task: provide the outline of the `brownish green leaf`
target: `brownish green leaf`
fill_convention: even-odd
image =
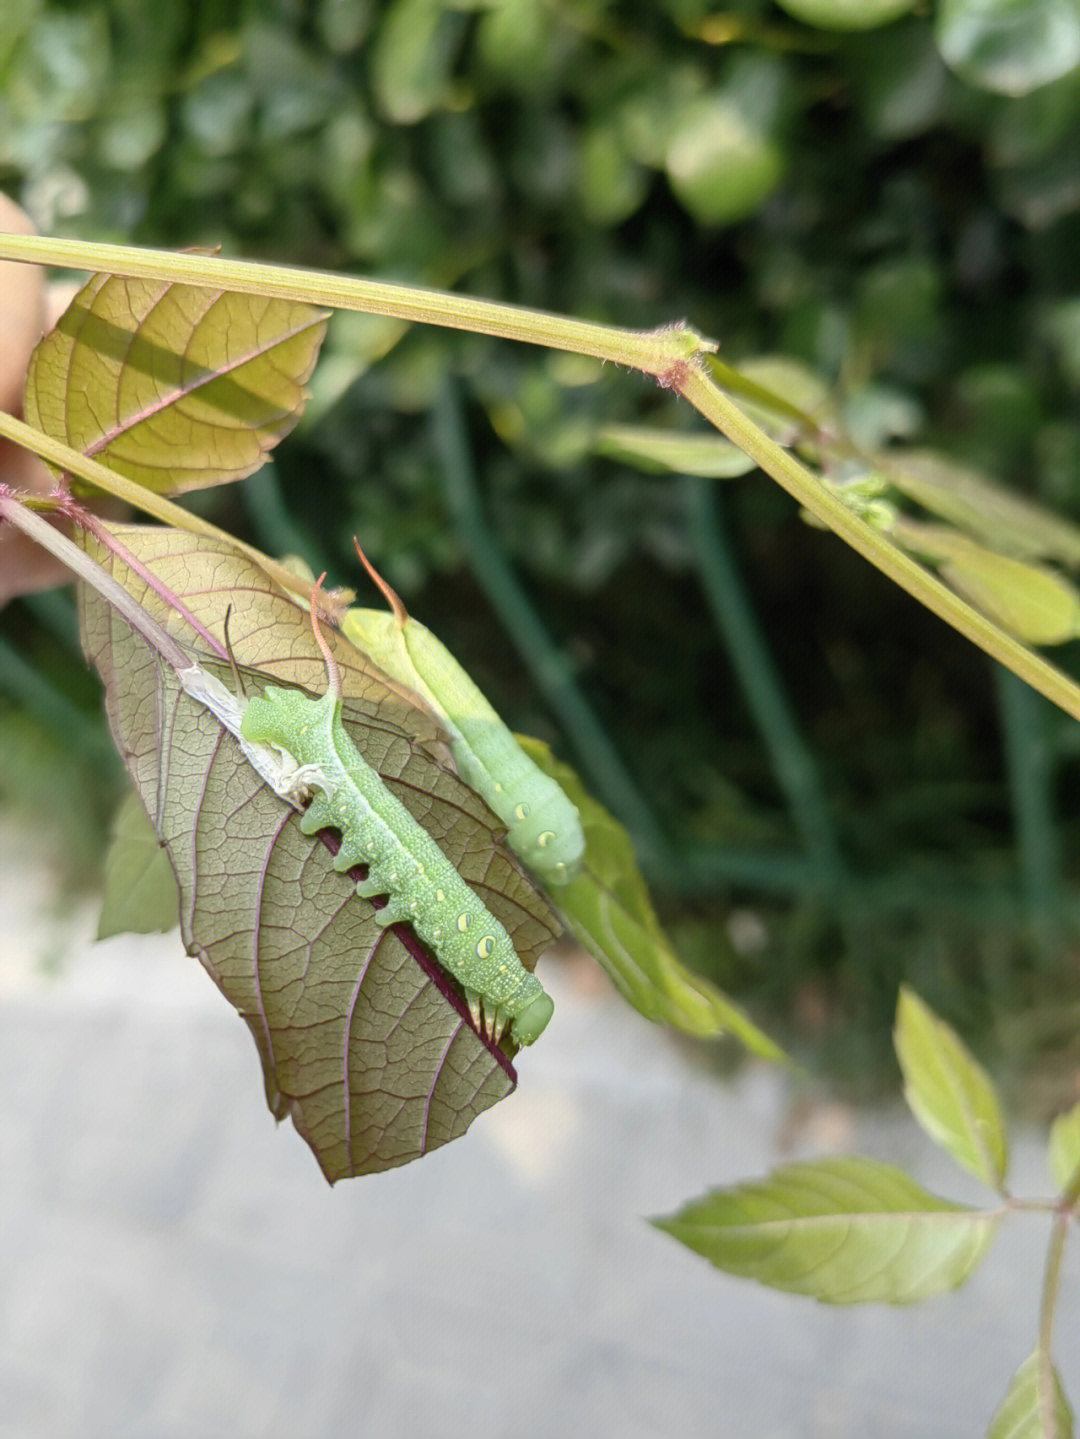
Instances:
[[[586,840],[583,869],[575,879],[558,889],[556,897],[569,928],[605,970],[620,993],[650,1021],[671,1025],[697,1037],[713,1037],[730,1031],[755,1053],[771,1059],[784,1059],[783,1051],[750,1021],[738,1006],[702,977],[685,968],[671,948],[657,919],[627,831],[586,791],[573,769],[553,757],[547,744],[519,734],[518,740],[539,768],[556,779],[579,810]]]
[[[180,897],[172,867],[137,794],[131,791],[121,803],[114,820],[112,840],[105,861],[104,892],[97,938],[102,939],[118,933],[147,933],[167,931],[178,924]]]
[[[1073,1439],[1074,1431],[1072,1413],[1059,1378],[1051,1363],[1039,1350],[1027,1359],[1014,1376],[1011,1386],[988,1431],[988,1439]]]
[[[294,426],[306,403],[306,386],[325,334],[327,312],[294,302],[184,285],[97,274],[79,292],[59,322],[35,348],[28,373],[23,407],[29,423],[156,493],[173,494],[243,478],[258,468],[267,454]]]
[[[654,1224],[723,1270],[777,1288],[837,1304],[868,1302],[907,1304],[959,1286],[982,1260],[1000,1217],[964,1208],[929,1193],[898,1168],[866,1158],[848,1157],[787,1165],[763,1180],[712,1193]]]
[[[252,1030],[262,1061],[268,1102],[276,1116],[290,1115],[330,1180],[400,1165],[462,1134],[473,1118],[511,1090],[516,1078],[507,1056],[476,1033],[456,989],[405,926],[382,931],[349,877],[333,871],[331,849],[299,831],[299,814],[267,789],[218,720],[179,689],[174,675],[95,594],[82,593],[84,646],[105,681],[107,710],[115,739],[172,863],[181,892],[181,935]],[[498,842],[502,832],[477,796],[442,763],[436,726],[334,635],[346,695],[345,724],[360,749],[506,927],[524,964],[531,969],[558,927],[546,903]],[[91,540],[93,555],[194,651],[191,628],[174,601],[220,640],[226,604],[233,603],[229,638],[240,664],[259,663],[260,674],[243,671],[249,687],[271,678],[322,692],[326,679],[306,614],[230,548],[173,531],[118,525],[115,534],[167,591],[167,598],[133,577],[128,567]],[[229,666],[207,656],[204,644],[198,660],[231,685]]]
[[[1006,1172],[1008,1152],[1006,1131],[995,1088],[983,1069],[975,1061],[952,1029],[942,1021],[909,989],[901,987],[894,1040],[905,1083],[905,1097],[916,1118],[929,1135],[965,1167],[994,1188],[1000,1186]]]

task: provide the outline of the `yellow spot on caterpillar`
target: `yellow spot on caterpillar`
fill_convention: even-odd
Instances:
[[[440,903],[444,902],[446,897],[445,892],[441,889],[436,889],[436,901]]]
[[[469,927],[470,919],[467,913],[461,913],[457,919],[457,928],[461,933],[465,933]]]
[[[476,948],[477,956],[482,959],[489,957],[493,951],[495,942],[493,936],[485,936],[478,944]]]
[[[503,793],[503,787],[501,783],[496,781],[494,785],[494,791],[497,793]]]
[[[514,812],[515,816],[519,821],[527,818],[529,811],[528,805],[524,803],[520,803],[515,806]]]
[[[554,831],[543,831],[537,838],[537,844],[540,849],[545,849],[548,845],[556,836]]]

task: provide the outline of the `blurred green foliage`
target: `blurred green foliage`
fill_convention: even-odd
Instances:
[[[943,0],[932,17],[903,0],[734,0],[624,0],[196,0],[170,7],[129,0],[6,0],[0,20],[0,182],[51,233],[161,245],[220,244],[226,252],[408,280],[635,327],[684,318],[718,340],[729,363],[780,352],[830,384],[839,420],[865,445],[930,444],[1080,518],[1080,4],[1073,0]],[[302,427],[244,496],[223,492],[215,518],[355,583],[354,533],[415,611],[449,643],[516,727],[554,738],[594,784],[600,766],[557,704],[546,709],[524,671],[544,672],[546,640],[522,637],[511,617],[531,605],[671,849],[652,877],[681,901],[689,958],[826,1026],[857,1013],[883,1034],[903,974],[947,1018],[1041,997],[1074,979],[1080,753],[1073,725],[1033,704],[1019,721],[1005,718],[987,663],[830,537],[804,527],[787,498],[757,476],[694,492],[600,454],[598,426],[635,421],[693,431],[696,416],[638,377],[521,346],[363,316],[336,316]],[[772,855],[798,848],[774,760],[703,591],[699,507],[717,503],[735,559],[726,582],[744,596],[788,734],[801,733],[847,867],[824,886]],[[1023,889],[1014,763],[1000,733],[1008,723],[1033,726],[1046,750],[1041,848],[1056,855],[1051,939]],[[716,917],[733,894],[768,916],[761,944],[721,946]],[[465,455],[454,461],[428,413],[451,402]],[[514,630],[523,663],[510,663],[480,595]],[[28,610],[14,605],[0,620],[8,639],[26,632]]]

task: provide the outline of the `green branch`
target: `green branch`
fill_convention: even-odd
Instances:
[[[632,331],[445,292],[318,271],[210,256],[34,236],[0,234],[0,259],[40,263],[146,279],[205,286],[369,313],[507,338],[586,355],[635,368],[673,385],[677,372],[698,354],[716,350],[716,345],[687,328],[672,325],[651,331]]]

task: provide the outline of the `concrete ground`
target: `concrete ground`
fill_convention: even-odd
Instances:
[[[5,1439],[289,1439],[557,1436],[938,1439],[982,1434],[1016,1367],[1034,1347],[1046,1223],[1026,1217],[1008,1225],[968,1288],[914,1309],[832,1309],[723,1276],[644,1222],[712,1186],[758,1175],[781,1160],[833,1151],[869,1152],[909,1167],[930,1189],[979,1202],[980,1194],[899,1111],[854,1115],[838,1105],[797,1110],[786,1080],[756,1063],[730,1083],[710,1077],[681,1046],[571,969],[551,961],[543,978],[556,995],[556,1017],[540,1045],[520,1058],[518,1093],[479,1120],[464,1139],[405,1169],[328,1188],[292,1126],[275,1127],[264,1104],[255,1050],[246,1031],[175,936],[118,938],[94,946],[86,907],[62,923],[50,915],[48,875],[0,837],[0,1435]],[[1075,1406],[1080,1398],[1080,1277],[1075,1244],[1063,1289],[1056,1351]],[[1027,1133],[1016,1144],[1014,1182],[1018,1192],[1047,1193],[1041,1136]]]

